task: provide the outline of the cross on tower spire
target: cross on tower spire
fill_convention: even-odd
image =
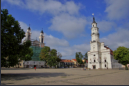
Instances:
[[[43,29],[42,27],[41,33],[43,33]]]
[[[95,21],[94,14],[95,13],[92,13],[93,17],[93,23],[97,23]]]

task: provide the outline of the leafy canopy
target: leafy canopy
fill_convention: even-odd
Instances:
[[[84,56],[85,56],[84,59],[87,60],[88,58],[87,51]]]
[[[25,55],[25,59],[23,60],[28,61],[32,59],[31,57],[33,56],[33,49],[31,48],[28,49],[28,54]]]
[[[25,59],[25,56],[28,52],[27,51],[29,48],[31,44],[31,43],[32,42],[28,41],[23,44],[21,44],[21,40],[25,37],[25,32],[21,28],[18,21],[14,20],[16,19],[11,16],[13,15],[8,14],[8,10],[7,9],[3,9],[2,11],[1,9],[1,64],[2,68],[4,66],[8,67],[13,66],[17,64],[18,64],[20,58],[21,59]]]
[[[121,64],[125,65],[129,64],[129,49],[125,47],[121,47],[121,46],[117,48],[118,49],[114,51],[113,54],[114,58],[120,62]]]
[[[48,56],[49,58],[50,51],[50,47],[46,46],[45,45],[41,51],[40,55],[40,59],[44,61],[47,61]]]
[[[76,52],[76,59],[79,64],[84,64],[82,60],[83,56],[81,52]]]
[[[41,50],[40,57],[40,59],[46,62],[50,67],[55,66],[56,66],[61,59],[62,55],[59,53],[57,56],[57,50],[55,49],[50,50],[50,47],[46,46]]]

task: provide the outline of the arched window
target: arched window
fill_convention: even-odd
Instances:
[[[106,63],[106,58],[105,61]]]
[[[94,28],[94,25],[93,26]]]
[[[106,68],[106,63],[105,66]]]
[[[93,61],[96,62],[96,60]]]

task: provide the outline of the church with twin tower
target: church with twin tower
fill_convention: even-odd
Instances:
[[[30,40],[32,42],[32,46],[37,46],[42,47],[40,48],[44,47],[44,34],[43,30],[40,32],[39,41],[37,39],[35,40],[31,39],[31,31],[30,26],[27,30],[26,35],[25,33],[26,37],[24,41],[24,42],[28,40]],[[37,45],[35,45],[35,44],[36,44]]]
[[[113,51],[107,46],[105,46],[103,42],[101,43],[99,39],[99,27],[98,29],[97,24],[94,17],[93,18],[93,19],[91,31],[91,35],[90,48],[91,48],[89,52],[88,53],[88,68],[93,69],[112,69],[113,66],[112,63],[114,59],[113,56]]]

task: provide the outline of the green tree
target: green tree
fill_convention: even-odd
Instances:
[[[48,63],[48,64],[50,67],[53,66],[55,67],[61,59],[57,56],[57,50],[56,49],[52,49],[50,52],[50,57]]]
[[[50,56],[48,59],[47,63],[50,67],[54,66],[54,67],[58,64],[57,60],[57,56]]]
[[[44,46],[44,47],[41,51],[40,55],[40,59],[46,62],[47,64],[47,58],[49,57],[50,51],[50,47],[46,46]]]
[[[57,52],[57,50],[55,49],[51,49],[50,51],[50,47],[46,46],[41,50],[40,57],[40,59],[45,61],[47,65],[51,66],[49,67],[56,66],[61,59],[60,60],[61,57],[61,53],[58,57]]]
[[[62,55],[59,51],[57,54],[57,62],[60,62],[61,60]]]
[[[25,59],[23,60],[28,61],[32,59],[31,57],[33,56],[33,49],[31,48],[28,49],[28,54],[25,55]]]
[[[76,59],[79,65],[84,64],[82,60],[83,56],[81,52],[76,52]]]
[[[62,56],[62,55],[59,51],[57,54],[58,59],[59,58],[63,57]]]
[[[117,48],[118,49],[113,52],[114,59],[118,60],[119,62],[120,63],[124,65],[126,66],[124,67],[128,69],[127,64],[129,64],[129,49],[125,47],[121,47],[121,46]]]
[[[50,52],[51,56],[57,56],[57,50],[56,49],[52,49]]]
[[[21,28],[18,21],[17,21],[12,17],[13,16],[8,14],[8,10],[7,9],[3,9],[2,11],[1,9],[1,67],[6,66],[11,67],[9,66],[13,66],[17,64],[18,64],[19,59],[22,59],[25,55],[26,54],[25,50],[26,50],[30,47],[31,43],[28,41],[23,44],[21,44],[21,40],[25,37],[25,32]]]
[[[87,51],[84,56],[84,59],[87,60],[88,58]]]

